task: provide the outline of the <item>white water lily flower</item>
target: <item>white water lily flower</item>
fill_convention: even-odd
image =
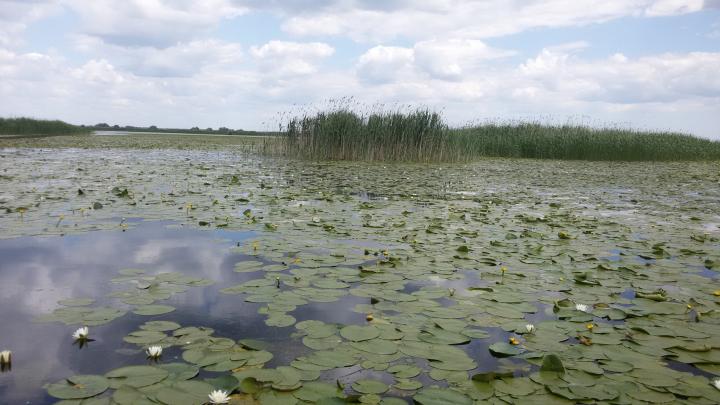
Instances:
[[[160,357],[162,353],[163,350],[161,346],[157,345],[153,346],[151,346],[147,348],[146,352],[148,356],[148,357],[156,359]]]
[[[84,340],[88,338],[89,331],[88,327],[84,326],[85,327],[78,328],[72,335],[72,337],[76,340]]]
[[[716,389],[720,390],[720,378],[719,378],[712,380],[712,384]]]
[[[216,390],[211,392],[208,396],[211,404],[225,404],[229,403],[230,399],[227,392],[225,391],[220,390]]]
[[[526,323],[525,328],[528,334],[529,333],[534,333],[536,331],[536,327],[532,324],[527,324]]]
[[[584,312],[588,312],[590,311],[590,307],[588,305],[584,304],[576,304],[575,309],[576,307],[576,310]]]
[[[0,364],[10,364],[11,362],[12,352],[8,350],[2,350],[4,351],[0,351]]]

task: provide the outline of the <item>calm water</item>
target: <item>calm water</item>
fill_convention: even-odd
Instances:
[[[275,363],[287,363],[302,352],[302,345],[275,344],[288,339],[294,328],[268,328],[256,312],[260,304],[246,303],[231,295],[218,294],[219,288],[242,281],[252,275],[233,273],[233,266],[243,256],[230,253],[230,248],[248,237],[252,233],[169,229],[166,222],[146,222],[126,231],[104,231],[62,237],[20,238],[0,241],[0,343],[13,351],[13,369],[0,375],[0,403],[26,402],[35,404],[54,403],[54,399],[46,395],[41,385],[75,374],[101,374],[121,365],[144,364],[144,354],[137,352],[137,346],[123,342],[122,338],[146,321],[155,319],[172,320],[185,325],[201,325],[215,328],[217,336],[263,339],[270,343]],[[156,316],[141,316],[130,313],[105,325],[90,328],[94,341],[81,350],[74,344],[70,334],[78,327],[54,323],[38,323],[31,320],[56,308],[58,300],[75,297],[97,298],[97,305],[118,306],[117,302],[103,297],[113,289],[110,281],[121,268],[140,268],[152,272],[182,272],[215,280],[217,284],[207,287],[195,287],[161,302],[178,307],[173,313]],[[176,361],[182,351],[172,347],[164,354],[165,362]]]
[[[233,271],[234,264],[248,258],[231,252],[232,248],[253,236],[253,232],[206,231],[182,228],[166,221],[138,222],[125,231],[99,231],[75,235],[48,237],[24,237],[0,241],[0,343],[14,352],[12,370],[0,374],[0,403],[50,404],[58,401],[47,395],[42,386],[76,374],[102,374],[119,366],[146,364],[145,354],[134,345],[124,342],[122,338],[148,320],[171,320],[186,326],[205,326],[215,329],[215,335],[236,339],[253,339],[265,341],[274,357],[267,367],[289,364],[292,360],[311,351],[293,336],[295,327],[267,327],[257,311],[263,304],[245,302],[238,296],[219,293],[219,289],[257,277],[254,273],[237,273]],[[118,301],[105,297],[109,292],[126,287],[109,282],[122,268],[139,268],[149,272],[179,272],[216,281],[213,286],[192,288],[158,303],[176,306],[175,312],[156,316],[141,316],[130,313],[105,325],[91,327],[92,342],[82,349],[72,342],[71,334],[79,325],[34,322],[35,317],[54,311],[62,299],[84,297],[97,299],[95,305],[118,307]],[[348,295],[333,303],[313,303],[300,307],[291,314],[299,320],[316,319],[329,323],[353,324],[363,322],[363,316],[350,310],[357,304],[368,304],[370,299]],[[498,362],[486,351],[487,343],[476,340],[464,346],[480,364],[479,370],[492,369]],[[356,366],[332,371],[328,378],[356,377],[360,374],[383,379],[382,375]],[[163,353],[163,362],[181,361],[182,350],[174,346]],[[477,283],[472,276],[466,280],[449,282],[436,279],[428,283],[459,287],[461,283]],[[492,341],[505,335],[503,331],[491,329]],[[407,291],[416,290],[425,283],[411,283]],[[201,372],[209,378],[220,373]]]

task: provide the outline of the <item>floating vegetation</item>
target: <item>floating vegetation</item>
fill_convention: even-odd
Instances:
[[[716,265],[720,259],[718,165],[714,163],[593,163],[493,160],[464,165],[389,165],[380,170],[367,164],[286,162],[216,151],[83,151],[83,160],[74,159],[76,151],[20,149],[3,157],[11,163],[2,175],[2,238],[80,234],[95,228],[123,243],[133,234],[149,245],[115,275],[99,275],[112,287],[107,296],[102,288],[52,297],[61,306],[41,319],[91,327],[94,349],[127,356],[91,370],[81,361],[63,376],[53,377],[45,391],[56,399],[124,403],[202,404],[212,400],[246,403],[399,403],[438,404],[535,402],[540,403],[718,403],[720,392],[714,383],[720,376],[720,317]],[[190,268],[167,271],[167,263],[150,260],[157,251],[158,234],[139,235],[144,226],[139,217],[189,238],[169,251]],[[224,240],[205,257],[183,254],[200,236]],[[215,259],[209,271],[195,270],[196,264]],[[211,309],[194,312],[199,300],[212,302]],[[33,173],[28,166],[66,175]],[[31,207],[21,219],[15,207]],[[103,209],[89,209],[94,200],[103,203]]]

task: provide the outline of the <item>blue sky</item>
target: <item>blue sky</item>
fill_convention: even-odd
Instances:
[[[109,123],[179,127],[195,126],[264,129],[277,126],[278,113],[303,111],[325,105],[329,99],[351,97],[367,106],[378,102],[389,108],[411,105],[441,109],[453,124],[489,120],[533,120],[676,130],[720,140],[720,0],[620,0],[472,1],[442,0],[433,2],[332,0],[268,1],[253,0],[163,1],[0,0],[0,115],[58,118],[77,123]]]

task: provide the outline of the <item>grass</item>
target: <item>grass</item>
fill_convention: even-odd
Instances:
[[[665,161],[720,160],[720,142],[674,132],[644,131],[621,128],[598,128],[576,125],[550,125],[530,122],[509,124],[491,123],[454,128],[447,125],[439,113],[421,109],[409,112],[396,112],[378,111],[367,113],[359,113],[347,108],[338,108],[303,116],[291,118],[281,129],[281,142],[269,145],[268,151],[296,158],[318,160],[409,161],[418,162],[465,162],[484,157],[500,157],[582,160],[625,161]]]
[[[88,133],[92,130],[89,128],[73,125],[62,121],[56,120],[41,120],[22,117],[24,118],[0,118],[0,135],[8,135],[13,136],[64,135]]]

